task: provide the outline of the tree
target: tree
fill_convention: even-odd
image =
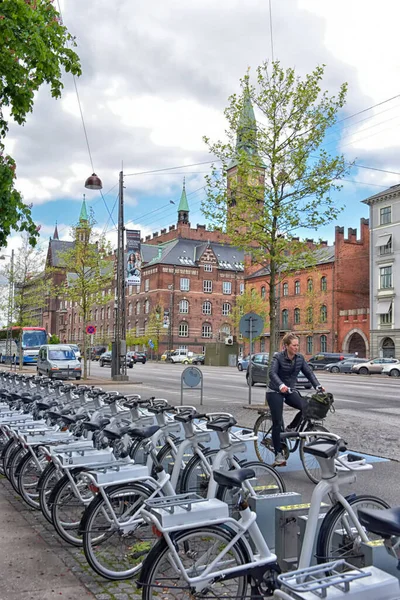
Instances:
[[[86,328],[89,323],[90,312],[94,306],[106,304],[111,298],[105,291],[111,287],[114,280],[113,263],[109,256],[109,248],[104,239],[95,235],[93,229],[95,222],[92,215],[87,218],[81,219],[77,225],[73,227],[71,232],[74,243],[73,247],[59,254],[60,261],[66,271],[66,281],[58,291],[58,295],[76,304],[83,321],[83,346],[84,378],[87,378]]]
[[[76,45],[74,39],[60,21],[59,14],[50,0],[3,0],[0,4],[0,227],[0,247],[5,245],[12,229],[27,232],[31,245],[35,245],[38,234],[37,228],[31,217],[31,207],[23,203],[22,195],[14,188],[16,164],[12,157],[4,153],[4,145],[1,140],[5,138],[8,131],[8,122],[2,110],[3,107],[11,107],[10,116],[20,125],[25,123],[27,114],[33,110],[35,93],[45,83],[49,84],[52,97],[60,98],[63,85],[61,79],[63,70],[79,75],[81,71],[78,55],[71,48]]]
[[[154,307],[150,313],[148,322],[147,333],[148,339],[152,341],[154,345],[153,349],[157,356],[158,361],[158,351],[161,337],[169,332],[163,326],[163,322],[164,306],[158,302]]]
[[[238,332],[240,320],[243,315],[249,312],[254,312],[263,318],[265,326],[267,323],[269,314],[268,313],[268,306],[266,302],[255,290],[251,290],[247,287],[242,295],[238,296],[234,307],[233,307],[230,319],[236,333]],[[253,338],[253,342],[261,337],[260,336]]]
[[[296,76],[293,68],[284,70],[277,60],[271,64],[265,63],[258,68],[256,87],[251,86],[248,74],[241,81],[242,93],[240,97],[233,95],[225,112],[228,123],[227,142],[219,141],[212,143],[208,138],[204,138],[210,150],[222,163],[222,174],[214,167],[207,183],[207,199],[203,205],[203,211],[213,225],[226,231],[232,243],[251,253],[253,263],[266,267],[268,274],[268,300],[270,331],[270,354],[276,350],[277,309],[276,286],[285,273],[313,265],[314,255],[295,235],[301,229],[315,229],[328,223],[337,217],[341,209],[331,197],[331,192],[341,188],[338,182],[348,171],[343,156],[331,156],[322,147],[326,130],[335,123],[338,111],[344,106],[347,86],[343,83],[336,98],[320,90],[325,67],[320,66],[302,79]],[[260,113],[260,120],[256,122],[252,102],[256,105]]]

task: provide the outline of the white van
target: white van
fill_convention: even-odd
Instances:
[[[38,356],[37,367],[37,371],[39,375],[44,375],[50,378],[56,378],[65,379],[74,378],[78,380],[81,379],[81,364],[74,352],[69,345],[63,344],[55,344],[51,345],[44,345],[40,347]]]
[[[177,349],[171,353],[169,360],[173,363],[179,363],[188,364],[189,362],[189,358],[193,357],[193,352],[191,352],[186,349]]]

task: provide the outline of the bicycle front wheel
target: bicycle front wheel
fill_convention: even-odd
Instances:
[[[311,442],[316,440],[318,436],[310,435],[310,437],[300,439],[299,449],[299,453],[302,464],[305,472],[309,479],[314,483],[318,483],[321,479],[321,470],[320,466],[316,457],[310,454],[304,452],[305,445]],[[322,426],[310,422],[305,431],[316,432],[328,432],[328,429]]]
[[[61,478],[63,474],[58,471],[53,463],[49,463],[44,470],[41,475],[38,482],[37,488],[39,499],[39,505],[42,512],[48,522],[53,524],[51,513],[51,506],[49,506],[49,501],[52,491],[57,483]]]
[[[365,566],[365,557],[361,550],[361,540],[354,523],[345,509],[339,503],[332,507],[323,520],[318,537],[316,549],[317,559],[321,563],[338,559],[344,559],[359,569]],[[361,495],[346,499],[347,500],[357,516],[359,509],[382,509],[389,508],[389,504],[377,497],[369,495]],[[381,538],[373,533],[366,532],[370,541]]]
[[[80,523],[86,508],[93,498],[94,494],[87,483],[80,478],[80,471],[71,473],[74,484],[71,482],[67,475],[64,475],[55,486],[49,500],[49,505],[51,508],[52,522],[57,532],[63,540],[72,545],[80,548],[83,544],[82,537],[80,531]]]
[[[212,569],[214,573],[245,564],[248,560],[246,548],[243,542],[236,542],[222,557],[221,554],[234,536],[234,532],[227,527],[223,526],[207,526],[179,532],[173,535],[174,547],[186,573],[190,578],[199,577],[213,561],[217,561]],[[192,597],[192,590],[179,569],[164,539],[161,539],[153,548],[146,560],[140,578],[140,583],[143,587],[143,600],[157,600],[161,597],[165,600]],[[237,600],[246,599],[248,575],[239,575],[235,578],[229,579],[214,577],[209,581],[205,580],[202,592],[194,595],[199,598],[207,597],[212,598],[233,598]]]
[[[255,450],[258,460],[268,465],[272,465],[275,459],[275,454],[272,439],[272,420],[270,412],[268,411],[259,416],[254,426],[254,434],[258,437],[254,442]]]

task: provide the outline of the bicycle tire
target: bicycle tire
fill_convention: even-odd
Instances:
[[[272,438],[272,420],[270,412],[268,411],[260,415],[256,421],[253,430],[258,439],[254,441],[255,450],[258,460],[268,465],[272,465],[275,459],[275,453]]]
[[[21,446],[17,446],[10,455],[7,466],[8,478],[12,486],[16,493],[20,494],[18,483],[16,476],[16,472],[19,464],[21,460],[27,453],[26,449]]]
[[[37,463],[31,453],[29,451],[20,462],[17,468],[16,477],[18,484],[18,488],[22,499],[32,508],[36,510],[40,510],[39,497],[37,487],[39,479],[44,469],[44,465],[46,460],[44,454],[35,456],[40,464],[39,468]]]
[[[50,496],[49,503],[51,510],[51,517],[54,528],[60,537],[69,544],[76,547],[83,547],[83,540],[80,531],[80,524],[87,506],[89,503],[89,499],[96,497],[85,482],[77,480],[83,469],[76,469],[70,473],[81,494],[84,498],[88,500],[87,504],[83,503],[75,494],[73,487],[67,475],[64,475],[55,486]]]
[[[319,464],[317,460],[314,456],[304,452],[304,448],[306,444],[315,439],[315,436],[310,436],[310,438],[303,438],[300,440],[299,451],[300,459],[303,466],[304,471],[308,477],[312,482],[317,484],[321,479],[321,469]],[[313,431],[328,432],[328,429],[323,426],[316,425],[312,423],[303,431]]]
[[[2,431],[0,431],[0,457],[2,452],[4,447],[5,447],[9,440],[8,436]],[[3,464],[2,466],[2,462],[0,459],[0,475],[4,475]]]
[[[225,525],[209,525],[178,532],[171,535],[174,546],[185,569],[190,572],[191,577],[198,576],[232,540],[236,533]],[[162,597],[166,599],[172,597],[168,593],[168,587],[177,589],[181,598],[191,597],[192,591],[189,585],[176,568],[175,561],[170,559],[171,552],[164,538],[157,542],[146,558],[140,575],[139,584],[143,589],[143,600],[156,600]],[[245,600],[248,586],[248,573],[231,579],[215,578],[212,584],[212,593],[208,595],[206,585],[201,595],[212,598],[235,598],[235,600]],[[240,538],[225,555],[221,560],[221,564],[216,563],[215,568],[222,571],[229,566],[244,565],[249,562],[248,550]]]
[[[360,542],[357,532],[352,539],[342,518],[348,515],[342,505],[337,502],[328,512],[323,520],[317,539],[316,550],[317,561],[321,563],[342,558],[356,567],[361,567],[365,566],[363,556],[360,552]],[[391,507],[384,501],[377,497],[370,495],[353,495],[346,498],[353,509],[366,508],[383,509]],[[369,534],[371,540],[381,538],[373,534]]]
[[[189,461],[182,473],[177,493],[183,493],[194,492],[203,497],[207,497],[209,478],[199,455],[195,454]],[[215,449],[209,449],[203,452],[203,453],[207,461],[212,465],[212,462],[219,450]]]
[[[62,476],[53,463],[49,463],[42,473],[39,479],[37,489],[38,489],[39,505],[42,513],[49,523],[53,524],[51,513],[51,509],[48,502],[51,494],[56,484],[61,478]]]
[[[9,479],[8,472],[8,462],[11,454],[14,450],[19,444],[17,441],[12,438],[8,441],[8,442],[4,447],[2,451],[1,458],[1,460],[3,468],[3,475],[8,479]]]
[[[160,450],[157,454],[157,458],[158,462],[162,465],[165,471],[171,475],[174,467],[175,461],[175,457],[171,446],[168,442],[162,446]],[[151,477],[157,480],[157,473],[155,464],[153,464],[151,471]],[[183,442],[179,439],[174,442],[177,447]],[[178,478],[177,489],[179,489],[179,485],[180,475]]]
[[[83,537],[83,547],[86,559],[92,569],[104,578],[114,581],[131,578],[142,568],[142,557],[148,553],[154,542],[151,526],[138,517],[136,521],[136,526],[129,532],[114,523],[107,505],[101,495],[97,495],[86,509],[81,524],[80,531]],[[118,525],[123,524],[124,513],[127,520],[131,520],[136,513],[138,513],[144,502],[154,491],[151,487],[141,482],[134,482],[113,486],[107,490],[107,498],[119,518]]]

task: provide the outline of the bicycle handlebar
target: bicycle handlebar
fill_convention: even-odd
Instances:
[[[337,441],[342,438],[336,434],[329,432],[322,431],[314,430],[316,431],[290,432],[284,432],[280,434],[281,440],[293,438],[294,439],[298,439],[310,437],[310,435],[313,437],[324,438],[333,440]]]

